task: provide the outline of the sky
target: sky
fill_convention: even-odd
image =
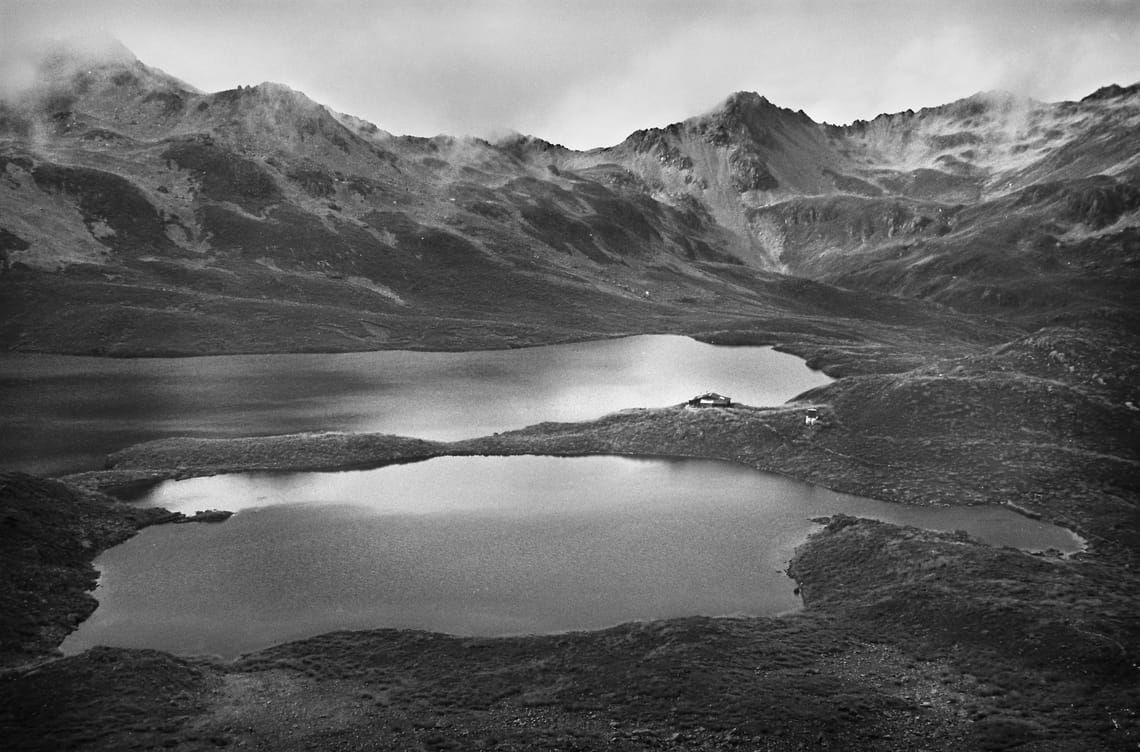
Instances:
[[[0,84],[18,68],[18,60],[51,38],[113,35],[141,60],[207,92],[270,81],[287,84],[335,110],[361,117],[395,134],[499,136],[518,131],[578,149],[616,144],[636,129],[666,125],[708,111],[735,91],[757,91],[779,106],[803,110],[817,121],[843,124],[875,115],[942,104],[981,91],[1001,89],[1047,101],[1078,99],[1104,85],[1140,83],[1140,0],[468,0],[0,0]]]

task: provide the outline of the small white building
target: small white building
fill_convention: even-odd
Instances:
[[[732,402],[729,397],[711,392],[694,397],[688,401],[688,405],[694,407],[732,407]]]

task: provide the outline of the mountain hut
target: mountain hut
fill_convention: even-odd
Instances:
[[[711,392],[694,397],[688,401],[688,405],[694,407],[732,407],[732,402],[729,397]]]

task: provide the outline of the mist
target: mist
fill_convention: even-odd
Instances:
[[[43,49],[47,38],[80,34],[95,45],[113,36],[145,62],[208,92],[268,81],[282,82],[337,110],[358,116],[398,135],[474,135],[518,131],[578,149],[615,144],[636,129],[674,122],[709,108],[735,90],[757,91],[779,106],[805,110],[814,120],[841,123],[905,109],[940,104],[984,90],[1003,89],[1045,101],[1079,98],[1104,85],[1140,81],[1140,3],[1100,2],[913,3],[891,0],[845,3],[718,0],[706,3],[636,1],[623,3],[486,0],[471,3],[330,1],[158,3],[112,0],[97,4],[68,0],[31,3],[0,0],[0,93],[12,93],[30,84],[29,56]]]

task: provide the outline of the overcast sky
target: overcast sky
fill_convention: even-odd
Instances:
[[[145,62],[208,92],[269,80],[284,83],[337,110],[365,118],[396,134],[494,135],[516,130],[579,149],[614,144],[636,129],[668,124],[709,110],[735,90],[757,91],[778,105],[806,111],[815,120],[835,123],[948,102],[981,90],[1006,89],[1048,101],[1079,98],[1105,84],[1140,82],[1140,0],[828,0],[471,0],[180,0],[0,0],[0,58],[37,46],[39,39],[102,31],[116,37]]]

